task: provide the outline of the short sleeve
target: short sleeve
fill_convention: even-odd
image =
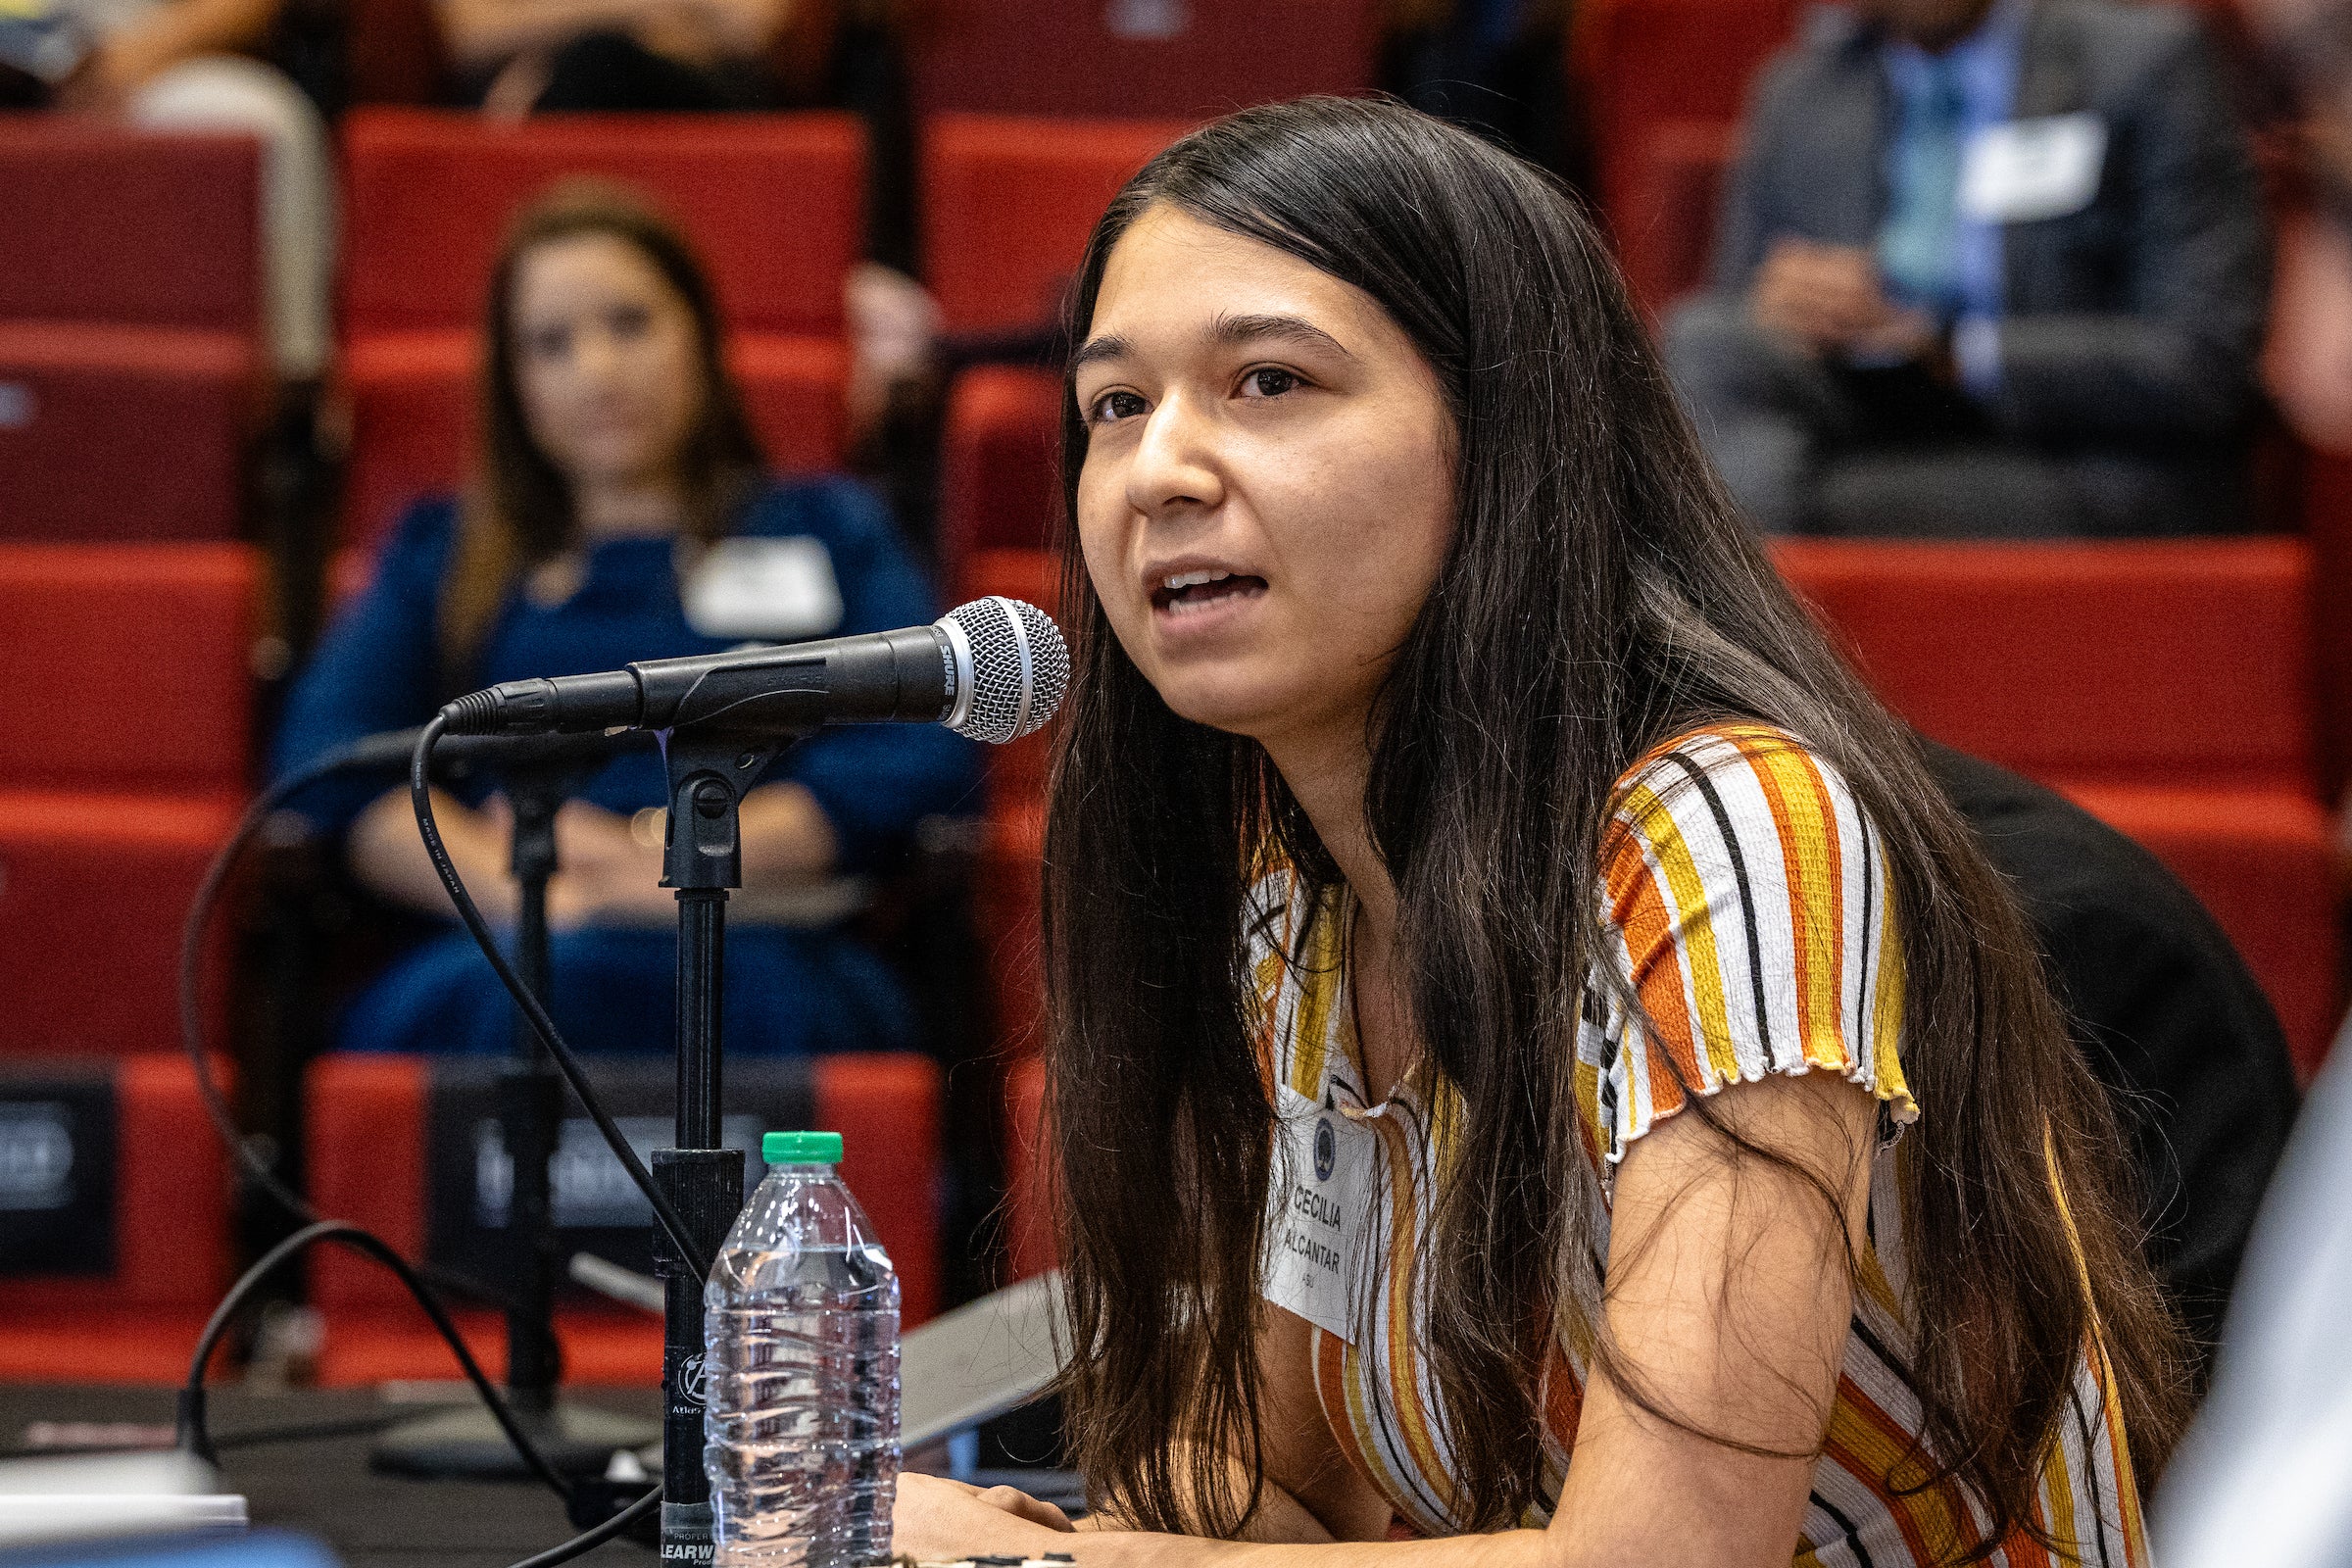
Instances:
[[[1835,768],[1785,732],[1759,725],[1699,731],[1663,747],[1621,780],[1599,851],[1604,945],[1594,963],[1614,969],[1616,987],[1595,975],[1578,1043],[1577,1091],[1592,1153],[1613,1165],[1633,1141],[1697,1095],[1767,1075],[1831,1070],[1874,1094],[1896,1126],[1917,1118],[1898,1052],[1902,1023],[1902,959],[1880,836]]]

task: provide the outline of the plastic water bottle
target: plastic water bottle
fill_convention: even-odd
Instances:
[[[843,1146],[838,1133],[767,1133],[761,1146],[768,1172],[732,1228],[706,1286],[706,1464],[712,1507],[716,1564],[862,1568],[890,1561],[892,1512],[900,1464],[900,1284],[870,1222],[836,1172]]]

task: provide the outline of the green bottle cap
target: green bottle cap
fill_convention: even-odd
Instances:
[[[767,1165],[801,1163],[839,1164],[843,1151],[843,1139],[839,1133],[814,1131],[766,1132],[761,1142],[761,1159]]]

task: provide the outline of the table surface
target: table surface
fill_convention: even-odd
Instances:
[[[223,1490],[245,1494],[253,1523],[301,1531],[327,1543],[350,1568],[409,1568],[427,1562],[452,1568],[503,1568],[574,1536],[559,1500],[541,1485],[411,1480],[371,1473],[367,1464],[375,1422],[433,1411],[433,1406],[392,1405],[368,1391],[310,1391],[261,1396],[222,1387],[210,1396],[210,1427],[220,1446]],[[16,1449],[35,1422],[172,1423],[175,1394],[167,1388],[0,1386],[0,1447]],[[648,1389],[581,1392],[579,1401],[652,1420],[659,1414],[659,1395]],[[642,1568],[657,1561],[652,1549],[621,1541],[573,1560],[607,1568]],[[287,1435],[277,1442],[238,1441],[274,1433]]]

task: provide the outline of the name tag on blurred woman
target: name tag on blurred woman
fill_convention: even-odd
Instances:
[[[787,642],[822,637],[840,625],[844,604],[826,546],[811,536],[778,538],[728,538],[712,544],[682,585],[683,610],[689,624],[697,633],[713,639]]]
[[[1319,1105],[1283,1084],[1277,1087],[1278,1144],[1286,1157],[1277,1161],[1269,1197],[1267,1250],[1261,1294],[1269,1300],[1351,1344],[1355,1342],[1348,1298],[1358,1270],[1370,1200],[1374,1135],[1334,1108]]]

